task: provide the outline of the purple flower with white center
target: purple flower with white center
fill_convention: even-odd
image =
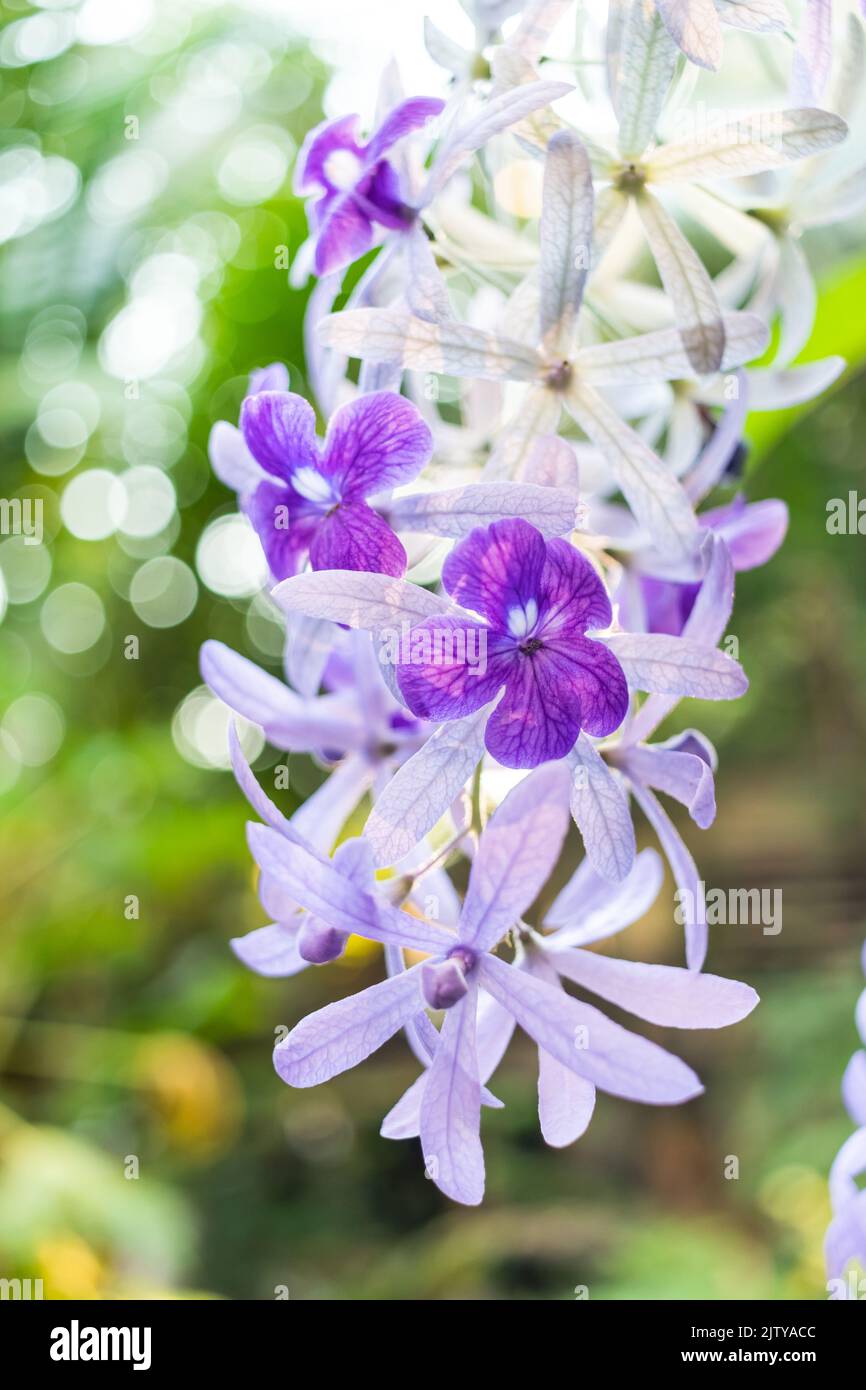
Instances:
[[[420,97],[401,102],[389,113],[365,143],[358,135],[358,116],[354,114],[323,122],[307,135],[297,161],[293,191],[309,198],[308,215],[315,244],[314,267],[320,277],[335,272],[364,255],[377,242],[377,227],[396,233],[410,229],[418,213],[407,201],[398,171],[386,156],[401,139],[427,124],[445,108],[441,99]]]
[[[682,637],[613,631],[586,641],[587,647],[602,645],[614,655],[630,689],[651,695],[634,717],[634,742],[652,732],[683,695],[716,701],[738,698],[749,686],[740,665],[715,647],[729,617],[733,591],[732,569],[725,545],[709,535],[703,544],[716,558],[708,568],[701,595]],[[276,587],[274,598],[288,614],[330,620],[373,632],[381,643],[403,628],[408,630],[409,666],[415,659],[423,665],[434,655],[452,667],[458,680],[486,682],[490,671],[478,660],[471,666],[479,675],[464,674],[461,662],[450,659],[481,640],[489,641],[489,629],[478,624],[472,613],[447,598],[405,581],[380,575],[335,571],[295,576]],[[377,798],[365,829],[381,866],[398,862],[428,833],[462,791],[484,754],[486,727],[500,697],[496,686],[492,697],[461,718],[446,718]],[[626,793],[583,729],[566,759],[573,766],[572,811],[592,861],[604,875],[618,880],[628,873],[634,858],[634,835]],[[438,621],[432,632],[423,628],[430,618]],[[388,660],[384,647],[379,659]],[[553,551],[562,554],[560,542]]]
[[[654,902],[663,881],[662,863],[654,850],[641,852],[628,879],[616,886],[598,876],[586,859],[551,905],[537,931],[520,924],[514,967],[561,993],[567,980],[644,1020],[662,1026],[685,1028],[716,1028],[735,1023],[747,1015],[759,1001],[748,985],[675,967],[659,966],[609,957],[585,948],[621,931],[642,916]],[[554,1148],[571,1144],[586,1131],[596,1102],[596,1083],[558,1060],[557,1054],[538,1044],[538,1110],[543,1139]],[[479,1004],[477,1039],[480,1078],[484,1083],[493,1075],[506,1051],[515,1027],[515,1016],[493,995],[487,994]],[[429,1075],[425,1070],[387,1115],[380,1132],[388,1138],[409,1138],[419,1134],[421,1109]],[[591,1033],[584,1041],[592,1047]]]
[[[853,1054],[843,1077],[842,1094],[848,1112],[858,1128],[845,1142],[833,1162],[829,1182],[833,1217],[825,1238],[825,1256],[830,1298],[836,1300],[859,1300],[866,1294],[866,1191],[861,1184],[866,1171],[866,1051],[862,1048]],[[866,1048],[866,989],[859,996],[855,1014],[858,1031]],[[866,945],[861,956],[863,971],[866,975]]]
[[[484,829],[472,867],[466,897],[455,931],[410,916],[381,901],[266,827],[250,826],[250,843],[260,867],[314,914],[341,931],[354,931],[393,948],[429,951],[429,958],[354,996],[329,1005],[300,1022],[274,1052],[275,1068],[288,1085],[315,1086],[364,1060],[402,1027],[413,1024],[423,1033],[424,1007],[444,1008],[445,1018],[421,1085],[418,1123],[426,1170],[442,1191],[457,1201],[476,1205],[483,1196],[484,1164],[479,1132],[481,1103],[486,1099],[479,1068],[489,1066],[489,1041],[478,1033],[479,996],[488,996],[499,1008],[491,1010],[499,1027],[501,1011],[519,1024],[551,1059],[585,1086],[653,1104],[677,1104],[701,1093],[701,1084],[691,1069],[653,1043],[626,1030],[537,972],[504,961],[492,953],[531,905],[556,863],[566,831],[565,771],[561,765],[537,770],[515,787]],[[716,1026],[743,1016],[756,1001],[747,987],[695,976],[671,986],[672,1000],[667,1011],[657,999],[660,976],[631,986],[632,1005],[640,1001],[656,1017],[687,1013],[693,1019],[701,1005],[705,1026]],[[620,1000],[629,994],[629,983],[607,985]]]
[[[432,660],[397,665],[397,682],[409,708],[420,716],[434,720],[457,719],[475,712],[505,690],[486,726],[485,743],[489,752],[508,768],[531,768],[569,753],[582,728],[599,737],[610,733],[620,725],[628,708],[627,682],[618,662],[604,646],[586,636],[587,630],[608,627],[613,616],[604,586],[589,562],[565,540],[546,541],[536,529],[519,518],[476,529],[450,553],[443,568],[443,583],[456,602],[480,615],[484,623],[472,624],[457,618],[433,617],[414,628],[413,646],[429,637]],[[472,649],[486,652],[486,671],[468,664],[464,654]]]
[[[385,391],[362,396],[334,412],[323,445],[317,440],[314,410],[303,398],[290,392],[264,391],[244,399],[240,427],[247,450],[259,468],[253,487],[246,478],[242,503],[261,540],[272,573],[278,580],[298,572],[308,558],[314,569],[339,568],[402,575],[408,562],[403,546],[366,498],[416,478],[430,458],[433,436],[415,406],[396,393]]]
[[[323,445],[316,438],[314,413],[308,403],[293,393],[264,389],[246,398],[242,407],[240,431],[224,421],[215,425],[210,438],[210,455],[217,477],[235,490],[262,543],[272,573],[278,580],[296,574],[309,560],[313,569],[360,570],[398,576],[406,570],[407,555],[394,530],[457,538],[465,537],[472,527],[518,513],[530,518],[546,536],[564,535],[573,529],[578,503],[574,488],[510,483],[473,483],[443,490],[390,496],[390,489],[413,480],[431,458],[433,438],[416,407],[395,392],[380,391],[362,395],[334,413]],[[250,384],[279,370],[275,367],[254,375]]]
[[[245,510],[257,531],[274,578],[296,574],[308,557],[314,570],[370,570],[397,575],[406,570],[406,552],[389,526],[367,502],[368,497],[416,477],[432,454],[432,436],[413,403],[392,391],[377,391],[342,406],[332,417],[324,443],[317,442],[314,408],[294,392],[264,391],[246,398],[240,411],[240,428],[248,450],[264,472],[258,485],[245,499]]]

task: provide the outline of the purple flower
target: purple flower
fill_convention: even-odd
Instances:
[[[376,242],[376,225],[392,231],[405,231],[415,220],[416,210],[407,203],[396,168],[384,156],[401,138],[423,126],[445,108],[443,100],[419,97],[399,103],[387,116],[365,144],[358,136],[358,116],[353,114],[322,123],[308,134],[298,157],[294,185],[297,195],[315,195],[308,204],[308,215],[315,244],[314,270],[321,277],[338,270],[365,254]]]
[[[267,390],[247,397],[242,405],[240,426],[244,444],[257,470],[240,478],[242,503],[262,543],[272,574],[279,580],[299,572],[308,557],[314,569],[348,569],[402,575],[407,563],[405,549],[384,520],[365,499],[417,477],[432,453],[432,435],[414,405],[396,393],[384,391],[361,396],[333,414],[323,445],[316,436],[314,409],[295,393]],[[219,476],[231,476],[224,467]]]
[[[627,681],[617,660],[602,644],[586,637],[587,629],[608,628],[613,617],[605,588],[588,561],[564,539],[547,542],[533,526],[516,518],[475,530],[449,554],[443,569],[443,584],[455,601],[482,617],[482,624],[447,616],[429,618],[413,631],[413,649],[422,651],[428,640],[432,659],[400,663],[397,670],[398,683],[409,708],[420,716],[436,720],[457,719],[480,709],[504,687],[504,693],[486,725],[485,747],[504,766],[527,769],[568,754],[582,729],[596,736],[608,735],[621,724],[628,707]],[[486,653],[486,666],[466,662],[466,651]]]
[[[261,868],[313,914],[341,932],[354,931],[399,951],[408,948],[429,953],[429,958],[352,997],[331,1004],[302,1020],[273,1052],[276,1071],[289,1085],[306,1087],[322,1083],[365,1059],[402,1027],[412,1026],[421,1038],[430,1036],[425,1007],[444,1008],[445,1020],[431,1047],[431,1063],[416,1086],[418,1125],[427,1172],[444,1193],[472,1205],[482,1200],[485,1171],[479,1131],[481,1102],[492,1103],[482,1085],[504,1031],[519,1023],[556,1067],[552,1080],[567,1072],[582,1122],[592,1088],[653,1104],[680,1103],[702,1090],[694,1071],[657,1045],[613,1023],[596,1009],[572,997],[544,970],[508,963],[492,953],[530,907],[556,863],[567,828],[566,771],[561,765],[539,769],[521,782],[503,802],[482,834],[455,931],[399,911],[267,827],[250,826],[250,844]],[[748,986],[659,967],[638,967],[612,960],[598,967],[586,987],[649,1017],[682,1026],[718,1026],[744,1016],[757,1000]],[[568,938],[556,955],[565,976],[580,969]]]
[[[586,859],[554,901],[537,931],[521,927],[513,966],[561,993],[567,980],[646,1021],[663,1026],[683,1028],[715,1028],[737,1022],[755,1007],[758,998],[747,985],[705,974],[699,975],[677,967],[656,966],[606,956],[584,948],[618,933],[640,917],[650,908],[663,882],[663,866],[655,850],[644,850],[637,858],[629,878],[615,885],[597,875]],[[541,1043],[538,1047],[538,1104],[540,1125],[545,1142],[556,1148],[571,1144],[585,1132],[595,1108],[596,1083],[565,1064]],[[480,1078],[485,1082],[492,1076],[505,1053],[516,1023],[510,1008],[488,992],[479,1003],[477,1034]],[[388,1138],[408,1138],[419,1134],[420,1112],[428,1076],[422,1074],[386,1116],[381,1132]],[[592,1036],[576,1033],[573,1045],[592,1047]]]

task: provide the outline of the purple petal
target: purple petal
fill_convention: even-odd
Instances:
[[[612,620],[611,606],[605,587],[590,562],[565,539],[557,539],[547,543],[547,555],[540,586],[541,600],[539,605],[541,617],[537,635],[546,640],[582,635],[589,628],[607,628]]]
[[[458,603],[485,617],[494,628],[501,632],[509,632],[509,611],[518,610],[528,614],[537,603],[548,548],[539,532],[525,521],[512,519],[494,523],[486,528],[477,528],[449,554],[443,566],[442,577],[444,587]]]
[[[485,744],[489,752],[504,766],[514,768],[534,768],[545,762],[563,758],[573,747],[580,731],[581,706],[570,676],[558,674],[552,661],[536,659],[540,654],[535,657],[520,656],[508,670],[505,692],[488,721],[485,736]]]
[[[556,947],[553,937],[546,956],[559,974],[646,1021],[663,1026],[682,1028],[719,1028],[738,1022],[752,1011],[758,1002],[758,996],[749,985],[697,971],[612,958],[590,951]]]
[[[482,1201],[484,1186],[484,1161],[480,1138],[481,1086],[478,1071],[476,1035],[477,982],[473,981],[465,999],[447,1012],[429,1072],[421,1106],[420,1131],[426,1171],[439,1188],[452,1199],[468,1205],[476,1205]]]
[[[369,251],[375,242],[376,233],[370,218],[349,193],[336,198],[330,205],[317,231],[314,259],[314,266],[317,276],[326,276],[354,262]]]
[[[842,1096],[847,1109],[854,1123],[860,1127],[866,1126],[866,1052],[860,1050],[853,1054],[844,1073],[842,1084]]]
[[[629,803],[622,777],[609,767],[596,748],[582,733],[567,758],[572,771],[571,812],[582,837],[587,856],[593,868],[605,879],[617,884],[630,873],[635,860],[635,836]]]
[[[250,373],[248,394],[253,395],[263,391],[269,391],[288,392],[290,379],[287,367],[282,362],[275,362],[263,368],[255,369]]]
[[[376,801],[365,827],[365,834],[373,844],[378,865],[395,864],[425,836],[449,809],[473,772],[483,752],[483,730],[489,710],[483,708],[466,719],[442,725],[399,770]]]
[[[431,119],[441,113],[444,108],[444,102],[436,98],[417,97],[404,101],[390,111],[370,139],[365,150],[366,159],[370,162],[376,161],[401,138],[424,125]]]
[[[262,391],[255,395],[246,397],[241,408],[240,426],[246,445],[253,457],[265,470],[283,481],[288,481],[295,470],[305,467],[318,471],[320,465],[314,411],[308,402],[295,393],[278,391]]]
[[[321,188],[333,189],[335,185],[327,175],[326,164],[330,156],[341,150],[349,151],[361,163],[363,159],[363,149],[357,137],[358,114],[350,114],[339,118],[324,121],[308,133],[297,158],[294,182],[294,192],[301,196]]]
[[[589,859],[584,860],[576,872],[559,894],[545,915],[543,926],[554,929],[553,944],[580,946],[603,939],[627,927],[644,915],[655,901],[663,881],[664,873],[661,858],[654,849],[646,848],[637,855],[632,871],[620,883],[612,883],[596,873]]]
[[[321,523],[322,513],[321,507],[300,496],[290,487],[263,482],[243,498],[243,509],[255,530],[264,551],[270,572],[277,581],[296,575],[305,565],[311,545]]]
[[[576,1141],[586,1130],[594,1112],[596,1092],[592,1083],[565,1067],[543,1048],[538,1048],[538,1108],[541,1131],[546,1143],[553,1147],[564,1147]],[[521,967],[556,988],[561,988],[557,975],[541,953],[532,951],[526,957]]]
[[[710,510],[701,515],[700,522],[722,538],[728,545],[735,571],[744,571],[764,565],[779,549],[787,533],[789,517],[787,506],[781,500],[771,499],[749,504],[741,496],[726,506]]]
[[[348,570],[380,573],[398,578],[405,572],[407,561],[405,550],[386,522],[363,501],[340,503],[329,515],[318,521],[310,546],[310,560],[314,570]]]
[[[570,780],[566,766],[559,764],[533,772],[509,792],[483,831],[473,862],[459,930],[460,939],[479,953],[491,949],[531,906],[556,864],[569,822],[568,797]]]
[[[690,1067],[653,1043],[608,1020],[601,1012],[494,956],[486,956],[479,965],[482,985],[511,1012],[530,1037],[563,1065],[608,1093],[651,1104],[675,1104],[692,1098],[702,1091],[700,1082]]]
[[[687,967],[698,972],[704,964],[708,942],[708,930],[696,865],[680,834],[655,796],[639,784],[632,783],[632,792],[647,819],[653,827],[672,871],[679,895],[679,901],[684,920]]]
[[[304,700],[275,677],[261,669],[253,662],[218,642],[209,639],[202,647],[200,661],[202,676],[214,693],[232,709],[263,728],[269,740],[277,747],[291,751],[308,752],[323,748],[343,748],[357,741],[347,716],[344,702],[333,696]]]
[[[307,913],[302,920],[297,937],[299,955],[308,963],[318,965],[328,963],[338,958],[344,952],[348,934],[333,927],[326,922]]]
[[[301,956],[298,949],[298,927],[275,923],[254,930],[241,937],[231,939],[229,943],[234,953],[241,962],[254,972],[265,977],[289,977],[307,968],[308,961]]]
[[[363,1061],[399,1030],[420,1008],[420,964],[348,998],[328,1005],[303,1019],[273,1051],[274,1068],[287,1084],[297,1087],[310,1087],[321,1083]]]
[[[713,823],[716,810],[712,769],[702,757],[694,753],[655,746],[628,747],[615,761],[632,780],[672,796],[687,807],[693,820],[704,829]]]
[[[616,656],[600,642],[585,637],[561,634],[552,639],[544,638],[544,650],[538,654],[539,662],[553,671],[571,686],[573,699],[579,702],[580,726],[594,737],[605,737],[619,727],[626,715],[629,699],[626,677]]]
[[[396,669],[398,686],[409,709],[418,716],[437,720],[459,718],[472,713],[491,701],[506,680],[510,680],[517,664],[513,642],[493,634],[485,627],[443,615],[432,618],[414,627],[401,646],[401,657],[405,653],[409,659],[398,663]]]
[[[392,391],[381,391],[362,396],[340,408],[331,419],[323,450],[322,471],[339,485],[341,494],[345,499],[359,499],[413,480],[431,458],[433,438],[418,409],[406,398]]]
[[[214,424],[209,437],[208,452],[215,476],[228,487],[241,495],[250,493],[262,482],[263,473],[249,451],[240,430],[226,421],[219,421]]]
[[[724,540],[711,534],[704,541],[701,552],[704,563],[704,577],[690,614],[683,629],[683,636],[696,639],[708,645],[715,645],[723,635],[732,610],[734,594],[734,570],[730,554]],[[650,695],[628,726],[627,736],[629,743],[647,739],[677,704],[677,696]]]
[[[302,907],[342,931],[355,932],[370,939],[439,954],[446,952],[456,943],[454,937],[442,929],[402,912],[358,887],[352,880],[330,864],[313,857],[302,848],[281,838],[268,827],[251,824],[248,828],[248,840],[254,857],[262,870],[272,875]]]

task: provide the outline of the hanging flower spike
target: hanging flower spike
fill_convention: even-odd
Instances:
[[[258,534],[274,577],[281,580],[300,571],[308,557],[314,570],[336,568],[403,575],[407,562],[405,550],[384,520],[364,499],[415,478],[430,458],[433,438],[416,407],[396,393],[384,391],[363,396],[339,409],[332,418],[323,445],[317,440],[313,408],[301,397],[290,392],[265,391],[246,398],[241,410],[241,430],[247,449],[259,467],[259,480],[241,501]]]
[[[314,267],[320,277],[335,272],[364,255],[376,242],[376,226],[403,232],[411,226],[417,213],[405,201],[397,171],[384,155],[403,137],[420,128],[444,109],[444,102],[434,98],[412,98],[395,107],[365,144],[358,139],[358,115],[350,115],[324,122],[308,134],[298,157],[293,190],[300,196],[309,196],[308,215],[315,244]]]
[[[488,751],[508,768],[529,768],[567,755],[583,728],[597,737],[613,732],[623,720],[629,703],[626,679],[616,658],[603,646],[586,636],[587,629],[608,628],[613,616],[603,584],[588,561],[564,539],[546,542],[537,530],[518,518],[475,530],[451,552],[443,567],[443,584],[455,601],[481,616],[484,624],[468,624],[454,618],[430,618],[412,633],[413,660],[397,665],[397,680],[407,704],[414,713],[430,719],[456,719],[480,709],[504,686],[506,691],[487,723],[485,741]],[[486,670],[466,664],[466,650],[486,652]],[[413,654],[429,645],[430,658],[416,663]]]

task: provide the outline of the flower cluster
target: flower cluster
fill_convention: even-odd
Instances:
[[[312,131],[298,157],[295,191],[307,200],[310,236],[295,258],[293,284],[317,277],[307,307],[308,391],[298,395],[279,363],[252,375],[237,426],[220,420],[211,437],[211,460],[260,539],[286,629],[285,683],[216,641],[202,649],[202,672],[213,692],[282,750],[314,755],[330,775],[289,820],[263,791],[231,733],[234,774],[258,817],[248,832],[269,924],[232,943],[241,961],[264,976],[287,976],[336,959],[353,933],[384,945],[384,980],[299,1021],[274,1051],[275,1070],[289,1086],[313,1086],[355,1065],[402,1029],[421,1070],[382,1124],[386,1138],[420,1138],[426,1172],[455,1201],[479,1203],[484,1188],[480,1109],[501,1105],[488,1088],[517,1024],[538,1046],[540,1131],[556,1147],[576,1140],[590,1122],[597,1090],[651,1104],[681,1104],[702,1089],[689,1065],[582,999],[585,992],[653,1024],[686,1029],[728,1026],[757,1003],[750,986],[706,973],[707,925],[685,914],[685,966],[638,963],[594,948],[650,909],[668,866],[683,902],[698,903],[698,867],[658,795],[680,801],[700,829],[714,821],[716,752],[697,728],[656,738],[680,700],[737,700],[748,683],[725,638],[737,574],[768,562],[784,538],[788,514],[781,500],[748,501],[740,487],[747,408],[775,409],[817,396],[843,369],[839,358],[792,366],[811,329],[815,301],[799,228],[849,216],[866,202],[866,179],[833,173],[853,84],[845,64],[836,84],[827,8],[810,5],[792,64],[790,95],[773,109],[704,118],[688,101],[695,70],[722,64],[721,23],[758,33],[789,28],[784,0],[623,0],[570,60],[538,67],[571,0],[465,0],[476,22],[477,51],[467,50],[429,23],[425,42],[450,81],[447,97],[403,97],[393,63],[383,77],[375,130],[363,138],[359,117],[347,114]],[[861,1215],[843,1172],[830,1246],[832,1268],[842,1267]],[[551,905],[528,921],[563,852],[583,861]],[[638,805],[661,849],[637,851],[631,803]],[[714,276],[700,254],[710,235],[727,250],[727,266]],[[462,903],[449,870],[463,856],[471,866]],[[346,823],[369,797],[364,833],[346,839]],[[850,1086],[862,1124],[862,1062]],[[648,250],[659,284],[638,277]],[[828,177],[834,193],[817,199],[815,180]]]

